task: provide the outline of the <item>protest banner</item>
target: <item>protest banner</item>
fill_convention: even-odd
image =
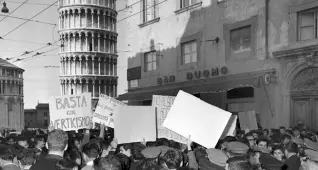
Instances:
[[[129,106],[125,107],[120,107],[118,111],[118,114],[115,115],[115,120],[116,120],[114,129],[115,137],[118,141],[118,144],[127,143],[138,142],[142,142],[143,140],[148,141],[156,141],[156,125],[155,108],[151,106]]]
[[[222,139],[226,137],[227,136],[235,136],[235,132],[237,120],[237,116],[236,115],[232,115],[227,124],[222,134],[220,139]]]
[[[247,130],[245,129],[253,130],[257,130],[258,128],[256,117],[256,115],[255,111],[248,111],[246,112],[239,112],[239,116],[240,126],[242,130]]]
[[[68,95],[55,97],[51,97],[50,102],[49,100],[50,118],[50,126],[55,128],[53,129],[61,129],[65,131],[76,130],[86,128],[88,128],[92,120],[91,96],[91,93],[82,93],[84,94],[74,95]]]
[[[207,148],[214,148],[218,141],[232,114],[219,108],[209,104],[192,95],[187,93],[180,90],[163,124],[163,126],[187,138],[190,136],[191,140]]]
[[[103,124],[109,127],[114,128],[114,124],[115,120],[114,119],[114,115],[117,114],[119,107],[127,106],[122,102],[117,100],[109,96],[102,94],[100,94],[99,100],[94,113],[93,118],[93,122]]]
[[[157,119],[157,138],[166,138],[170,140],[173,140],[180,143],[187,144],[187,138],[184,137],[162,126],[163,123],[175,99],[175,97],[171,96],[165,96],[157,95],[153,95],[152,106],[156,107]]]

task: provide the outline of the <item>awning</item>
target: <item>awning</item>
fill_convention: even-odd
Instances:
[[[191,94],[204,93],[217,93],[227,91],[239,87],[250,87],[259,88],[260,78],[264,76],[266,73],[275,72],[275,69],[271,69],[269,70],[261,71],[249,73],[237,74],[206,79],[195,80],[176,83],[159,86],[148,87],[135,89],[130,91],[129,92],[119,96],[117,99],[122,101],[125,100],[132,100],[136,101],[151,100],[153,95],[159,95],[176,96],[179,90],[182,90],[186,92]]]

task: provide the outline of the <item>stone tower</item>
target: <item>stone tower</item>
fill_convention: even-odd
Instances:
[[[117,85],[118,81],[117,72],[117,58],[118,56],[116,51],[117,45],[116,20],[117,16],[116,7],[116,0],[59,0],[59,33],[61,42],[60,57],[60,66],[61,94],[64,95],[78,94],[86,92],[91,92],[92,94],[93,104],[96,104],[100,93],[115,97],[117,96]]]

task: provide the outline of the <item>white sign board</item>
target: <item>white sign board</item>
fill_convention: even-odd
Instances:
[[[95,112],[93,116],[93,122],[103,124],[109,127],[114,128],[114,124],[115,120],[114,119],[114,115],[117,114],[119,107],[127,106],[124,103],[106,95],[102,94],[100,94],[99,100],[95,110]]]
[[[215,147],[231,116],[231,113],[209,104],[192,95],[187,93],[180,90],[163,124],[163,126],[185,137],[191,136],[190,139],[195,142],[207,148],[213,148]]]
[[[175,97],[171,96],[167,96],[153,95],[152,106],[156,107],[157,117],[157,138],[166,138],[170,140],[173,140],[180,143],[187,144],[187,138],[184,137],[162,126],[163,123],[175,99]]]
[[[51,97],[50,102],[49,100],[50,118],[50,126],[52,127],[53,125],[54,129],[61,129],[65,131],[76,130],[86,128],[88,128],[92,120],[91,93],[82,93],[84,94],[74,95],[68,95],[55,97]]]
[[[156,141],[156,125],[155,108],[151,106],[128,106],[126,107],[120,107],[118,112],[119,113],[115,115],[115,120],[116,120],[114,129],[115,137],[118,141],[118,144],[126,143],[141,142],[145,139],[145,141]]]

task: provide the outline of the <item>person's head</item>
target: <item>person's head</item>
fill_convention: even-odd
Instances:
[[[232,157],[227,160],[225,170],[249,170],[251,167],[248,161],[245,157]]]
[[[299,128],[295,127],[293,130],[293,134],[296,138],[299,134],[300,136],[300,132]]]
[[[18,158],[18,159],[22,166],[29,166],[34,164],[36,160],[36,156],[34,152],[30,151],[29,151],[22,153]]]
[[[255,145],[255,139],[253,135],[251,134],[249,135],[247,135],[246,138],[250,147],[256,146]]]
[[[126,156],[122,154],[117,154],[116,157],[120,163],[122,168],[122,170],[128,170],[130,166],[130,159]]]
[[[23,137],[18,137],[17,142],[18,145],[24,148],[28,148],[29,146],[27,139]]]
[[[301,135],[306,136],[307,134],[307,133],[306,129],[302,129],[300,133]]]
[[[68,145],[68,137],[67,133],[60,129],[54,129],[53,131],[49,132],[47,140],[47,146],[46,146],[49,151],[62,152],[63,152],[67,149]]]
[[[177,150],[169,150],[164,154],[163,158],[165,163],[169,169],[176,169],[180,167],[182,167],[183,159],[181,152]]]
[[[7,140],[7,144],[10,145],[14,145],[15,143],[15,141],[13,137],[11,136],[12,137],[8,137]]]
[[[41,149],[41,148],[45,147],[45,142],[43,137],[36,137],[34,140],[36,147]]]
[[[120,162],[113,156],[109,155],[108,156],[95,159],[94,162],[94,170],[122,170]]]
[[[258,139],[259,135],[257,132],[252,132],[252,134],[254,138],[254,139]]]
[[[284,149],[283,148],[279,146],[275,146],[274,148],[273,146],[272,153],[272,154],[277,160],[282,161],[285,154],[284,153]]]
[[[74,143],[73,143],[76,148],[79,149],[80,149],[81,145],[81,140],[78,138],[74,138]]]
[[[66,158],[62,159],[58,161],[57,160],[56,167],[57,169],[60,170],[78,170],[78,166],[75,162],[71,161],[73,160],[65,159]]]
[[[15,155],[12,147],[9,147],[8,146],[0,148],[0,166],[2,167],[5,163],[9,162],[13,162],[13,160],[15,157]]]
[[[127,156],[128,157],[132,156],[131,155],[132,145],[130,144],[124,144],[120,146],[120,153],[121,153]]]
[[[247,157],[250,164],[253,165],[260,165],[259,159],[260,155],[260,152],[259,151],[255,151],[251,149],[247,152]]]
[[[290,143],[286,145],[285,149],[285,153],[286,157],[288,157],[297,153],[298,153],[298,145],[295,143]]]
[[[94,142],[90,142],[84,145],[82,150],[83,154],[83,157],[86,162],[88,162],[94,160],[99,157],[99,153],[100,155],[98,145]]]
[[[131,151],[131,154],[134,159],[134,160],[139,161],[143,160],[145,158],[141,152],[142,150],[146,149],[146,146],[142,144],[136,143],[138,144],[134,144]]]
[[[261,148],[268,148],[268,145],[269,141],[265,138],[259,138],[257,141],[257,146]]]
[[[291,142],[291,136],[286,134],[284,136],[283,134],[283,139],[282,143],[285,145],[286,145]]]
[[[263,136],[268,136],[269,134],[269,130],[268,129],[264,129],[263,132]]]
[[[284,134],[286,132],[286,128],[283,126],[282,125],[279,129],[281,134]]]
[[[69,154],[70,159],[78,165],[80,165],[78,166],[82,165],[82,160],[81,153],[77,150],[74,149],[70,151]]]

